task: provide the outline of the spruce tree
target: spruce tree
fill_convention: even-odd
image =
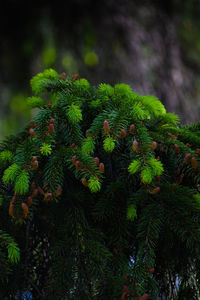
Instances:
[[[34,96],[27,99],[27,105],[38,109],[38,113],[26,128],[20,134],[6,138],[0,145],[0,262],[0,299],[81,299],[111,300],[116,299],[198,299],[200,287],[200,196],[199,192],[200,182],[200,122],[185,126],[181,125],[177,116],[167,112],[161,102],[156,98],[149,95],[144,96],[134,93],[127,84],[117,84],[113,87],[108,84],[101,84],[96,88],[91,86],[86,79],[80,79],[75,75],[69,79],[64,72],[60,75],[53,69],[48,69],[32,78],[31,85]],[[33,298],[28,298],[31,292]]]

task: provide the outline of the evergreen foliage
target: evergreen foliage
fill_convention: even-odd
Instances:
[[[60,77],[54,70],[48,69],[32,78],[31,84],[34,94],[43,98],[32,97],[28,99],[27,104],[41,109],[22,133],[7,138],[0,145],[0,260],[1,264],[0,279],[0,299],[15,299],[16,295],[21,295],[30,290],[34,299],[95,299],[99,300],[112,299],[198,299],[200,287],[200,274],[199,270],[200,256],[200,172],[200,123],[181,127],[178,117],[170,113],[166,113],[164,106],[156,97],[135,94],[128,85],[118,84],[113,87],[107,84],[100,84],[97,88],[91,87],[86,79]]]

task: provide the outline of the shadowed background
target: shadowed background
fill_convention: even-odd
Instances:
[[[200,100],[200,0],[147,1],[107,0],[97,1],[87,0],[45,1],[27,1],[7,0],[1,8],[0,13],[0,100],[1,107],[0,114],[0,138],[6,135],[18,132],[31,117],[31,113],[26,104],[26,99],[31,93],[29,83],[31,77],[46,68],[55,68],[60,74],[64,71],[69,75],[77,73],[86,78],[94,85],[104,82],[113,84],[121,82],[128,83],[136,92],[155,95],[164,103],[168,111],[177,113],[183,122],[190,123],[199,120]]]

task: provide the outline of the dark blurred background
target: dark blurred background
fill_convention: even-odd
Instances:
[[[60,74],[64,71],[69,75],[77,73],[86,78],[94,85],[103,82],[107,82],[113,84],[121,82],[128,83],[136,92],[156,95],[166,106],[168,111],[177,113],[185,124],[199,120],[200,104],[200,0],[136,1],[132,0],[106,0],[98,1],[92,0],[36,1],[7,0],[1,3],[0,15],[0,138],[8,134],[18,132],[31,117],[31,113],[26,105],[26,98],[31,93],[29,83],[31,77],[46,68],[55,68]]]

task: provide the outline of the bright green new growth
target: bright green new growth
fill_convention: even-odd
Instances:
[[[145,165],[142,170],[141,174],[142,178],[142,182],[146,184],[150,184],[152,182],[154,174],[152,169],[147,165]]]
[[[20,250],[17,245],[17,244],[13,242],[14,243],[9,243],[7,247],[8,251],[8,260],[12,263],[18,263],[20,259]]]
[[[166,114],[166,111],[163,105],[157,98],[150,95],[146,95],[148,96],[142,96],[142,102],[146,108],[150,113],[152,115],[156,117],[162,116],[162,115]]]
[[[52,69],[48,69],[41,73],[40,73],[35,76],[31,79],[31,87],[34,93],[37,95],[45,90],[45,85],[46,87],[49,81],[50,83],[50,81],[58,78],[58,76],[57,72]]]
[[[84,90],[88,90],[90,86],[89,82],[85,79],[83,78],[76,80],[74,84],[78,87]]]
[[[75,124],[81,121],[82,119],[82,114],[81,110],[78,105],[72,104],[68,109],[66,113],[66,115],[69,120],[72,124]]]
[[[108,152],[112,152],[114,150],[115,146],[115,140],[113,138],[109,137],[107,137],[104,141],[103,146],[105,151]]]
[[[194,197],[194,198],[200,210],[200,194],[196,194],[192,196]]]
[[[52,149],[51,145],[45,143],[44,142],[40,148],[40,151],[42,155],[47,156],[51,154],[52,150]]]
[[[132,90],[130,86],[126,84],[120,83],[121,84],[117,84],[114,86],[114,90],[117,95],[125,98],[130,99],[132,98],[133,94]]]
[[[28,97],[27,100],[27,105],[32,108],[41,108],[43,107],[45,103],[43,99],[39,97],[31,96],[33,97]]]
[[[0,155],[0,164],[4,164],[9,163],[12,161],[13,157],[13,156],[12,152],[8,150],[5,150],[1,152]]]
[[[82,147],[82,151],[87,154],[94,153],[95,147],[94,141],[92,137],[87,137],[84,141]]]
[[[162,114],[162,118],[165,122],[167,125],[167,123],[175,126],[179,124],[180,121],[178,116],[172,113],[167,113],[163,115]]]
[[[154,158],[152,158],[147,161],[150,166],[151,167],[153,171],[153,175],[156,176],[158,175],[159,176],[163,173],[164,169],[162,163],[158,160]]]
[[[98,179],[94,177],[91,177],[89,180],[89,184],[88,186],[92,193],[98,192],[100,190],[101,186],[101,185]]]
[[[3,178],[2,178],[4,183],[7,184],[10,182],[13,183],[18,175],[19,175],[21,170],[19,166],[15,163],[13,164],[7,168],[4,172]]]
[[[98,92],[102,95],[111,96],[114,94],[114,90],[113,87],[108,84],[105,84],[101,83],[103,84],[99,84],[98,88]]]
[[[150,114],[148,110],[143,106],[142,102],[138,102],[134,103],[131,110],[132,116],[135,119],[145,120],[146,119],[150,119]]]
[[[139,160],[135,160],[129,165],[128,170],[131,174],[135,174],[140,168],[141,166],[141,162]]]
[[[17,176],[15,180],[15,184],[14,188],[16,193],[20,195],[23,195],[27,193],[29,188],[29,178],[28,173],[24,170],[22,170],[18,176]]]
[[[135,220],[133,219],[138,216],[137,215],[136,209],[134,205],[130,205],[129,207],[128,205],[127,212],[127,219],[130,220]]]
[[[8,259],[12,264],[17,263],[19,262],[20,256],[20,250],[16,243],[14,242],[13,238],[6,233],[4,231],[0,230],[0,238],[2,245],[6,247],[8,252]]]

